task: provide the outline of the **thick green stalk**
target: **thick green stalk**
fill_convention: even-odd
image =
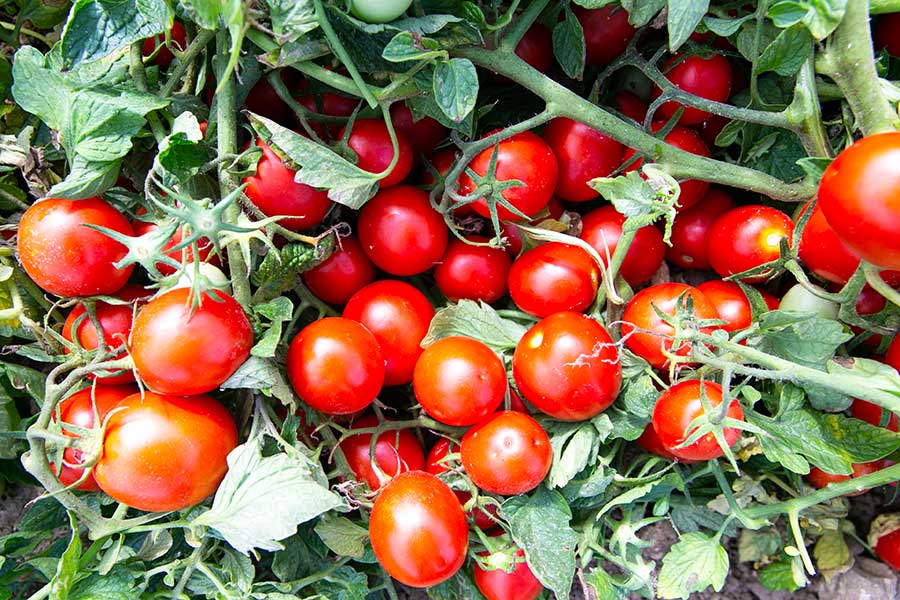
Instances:
[[[900,0],[871,0],[869,8],[870,14],[884,14],[900,12]]]
[[[186,50],[181,54],[179,63],[171,73],[166,83],[160,90],[160,96],[165,98],[171,95],[182,79],[185,73],[199,54],[215,36],[215,32],[207,30],[201,30],[193,40]]]
[[[833,153],[822,122],[821,107],[818,96],[814,65],[814,58],[811,51],[809,59],[804,63],[799,72],[794,90],[794,98],[790,106],[785,111],[787,118],[803,144],[805,149],[813,157],[832,157]]]

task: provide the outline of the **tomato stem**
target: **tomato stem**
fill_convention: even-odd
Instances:
[[[160,96],[167,98],[172,94],[197,56],[209,43],[215,35],[215,31],[205,30],[200,30],[197,35],[181,55],[179,62],[171,73],[166,83],[160,90]]]
[[[378,102],[369,87],[365,82],[355,65],[352,59],[340,40],[332,27],[324,8],[321,0],[314,0],[317,21],[323,32],[329,45],[336,56],[347,70],[357,87],[359,92],[370,107],[374,109],[378,106]]]

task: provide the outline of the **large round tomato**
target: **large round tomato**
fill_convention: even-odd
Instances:
[[[31,279],[46,292],[61,296],[83,296],[113,294],[125,285],[133,269],[133,265],[118,270],[113,264],[126,256],[128,248],[106,235],[87,226],[100,226],[128,236],[135,235],[132,227],[125,216],[108,203],[98,198],[75,200],[49,198],[35,203],[24,212],[18,226],[17,248],[20,262]]]
[[[303,279],[310,291],[322,300],[328,303],[338,305],[346,304],[351,297],[362,288],[375,280],[376,276],[375,265],[369,260],[355,235],[341,239],[339,248],[322,263],[302,274]]]
[[[446,438],[440,438],[427,454],[425,471],[434,475],[440,475],[459,465],[458,460],[451,464],[445,459],[449,454],[454,453],[458,454],[460,450],[458,444]],[[497,527],[497,508],[495,504],[489,504],[485,509],[477,508],[474,512],[474,517],[471,511],[466,513],[467,517],[481,530],[488,531]],[[465,505],[471,498],[471,493],[461,490],[453,490],[461,505]]]
[[[447,136],[447,130],[441,123],[430,117],[424,116],[415,121],[412,112],[406,104],[401,102],[397,102],[391,105],[390,114],[392,122],[398,134],[403,134],[410,142],[416,153],[428,154],[434,151],[435,147]]]
[[[450,300],[455,302],[461,299],[479,300],[488,303],[495,302],[504,296],[508,289],[508,277],[512,262],[507,252],[502,249],[470,244],[458,239],[451,240],[443,257],[434,269],[434,277],[439,290]],[[471,236],[467,239],[477,243],[486,243],[488,238],[480,236]]]
[[[342,316],[361,323],[375,336],[385,363],[384,385],[402,385],[412,381],[416,362],[422,353],[421,342],[427,332],[435,312],[430,302],[418,289],[404,282],[392,280],[381,280],[368,285],[357,292],[348,302]]]
[[[374,553],[381,566],[393,577],[405,585],[416,587],[430,587],[447,579],[457,572],[465,560],[468,547],[468,527],[466,518],[457,498],[449,487],[435,476],[421,471],[412,471],[397,476],[383,487],[376,499],[370,516],[369,535]]]
[[[443,217],[431,207],[428,194],[421,190],[408,186],[400,186],[380,192],[362,208],[359,214],[358,233],[361,244],[368,257],[381,269],[393,275],[406,276],[422,273],[432,267],[442,257],[448,242],[449,231]]]
[[[551,148],[543,139],[531,132],[523,132],[502,141],[496,146],[496,167],[495,175],[498,182],[509,180],[519,180],[524,185],[508,188],[502,192],[502,197],[515,208],[529,217],[536,215],[549,201],[556,187],[558,178],[558,164]],[[487,174],[495,149],[493,145],[481,152],[469,163],[468,168],[480,176]],[[459,180],[461,194],[472,194],[477,188],[476,183],[464,173]],[[520,216],[498,204],[497,213],[500,219],[519,220]],[[487,218],[490,214],[486,200],[482,197],[474,205],[475,212]]]
[[[559,175],[555,191],[557,196],[564,200],[580,202],[590,200],[598,196],[598,192],[588,186],[589,181],[598,177],[606,177],[618,168],[621,163],[624,146],[615,140],[586,125],[567,118],[561,117],[550,121],[543,134],[543,138],[550,146],[558,161]]]
[[[461,459],[464,469],[476,486],[486,491],[502,495],[516,495],[525,493],[537,487],[549,472],[552,460],[552,450],[548,436],[540,424],[528,415],[514,411],[503,411],[494,414],[491,418],[471,428],[462,439],[460,449]]]
[[[391,163],[394,157],[394,150],[388,129],[383,121],[376,119],[359,119],[354,122],[351,132],[346,140],[347,144],[356,154],[358,158],[357,166],[361,169],[370,173],[377,174],[383,173]],[[379,182],[380,189],[385,189],[396,185],[403,181],[410,172],[412,168],[414,154],[413,146],[405,134],[395,130],[398,144],[398,160],[394,167]],[[340,137],[345,136],[342,130]]]
[[[843,482],[876,472],[886,467],[885,460],[876,460],[876,461],[864,463],[852,463],[852,475],[841,475],[829,473],[814,466],[810,468],[810,472],[806,475],[806,479],[814,486],[821,489],[826,487],[830,484]],[[844,494],[847,496],[857,496],[865,493],[869,489],[864,489],[854,493]]]
[[[373,460],[388,479],[405,472],[425,469],[425,458],[422,448],[413,432],[408,429],[381,432],[377,437],[374,447],[374,451],[370,453],[372,433],[362,433],[349,436],[342,441],[339,446],[357,479],[366,483],[372,491],[379,489],[382,484],[372,464]],[[378,419],[374,416],[370,415],[354,420],[353,425],[354,429],[373,428],[378,426]]]
[[[619,273],[633,287],[649,281],[663,263],[666,246],[661,232],[654,226],[648,225],[638,229],[620,267]],[[579,237],[596,249],[607,266],[615,251],[621,237],[626,217],[620,213],[611,205],[605,205],[588,213],[582,217],[582,231]]]
[[[718,217],[734,208],[735,204],[730,195],[720,189],[712,188],[699,203],[678,213],[672,226],[670,241],[672,245],[666,249],[666,257],[669,262],[684,269],[710,269],[707,248],[707,239],[713,223]]]
[[[790,243],[795,225],[790,217],[777,209],[761,205],[747,205],[738,207],[722,215],[715,221],[710,229],[707,245],[708,256],[712,267],[720,276],[725,277],[746,271],[778,259],[780,255],[780,244],[782,239],[786,239]],[[760,275],[744,277],[742,281],[749,283],[765,281],[772,273],[764,273]]]
[[[656,310],[668,315],[675,315],[678,305],[684,306],[688,296],[692,299],[694,317],[700,320],[720,318],[719,313],[709,300],[697,289],[682,283],[663,283],[646,288],[637,293],[627,304],[622,319],[621,333],[626,347],[656,368],[663,368],[668,362],[667,354],[672,352],[684,356],[690,353],[690,343],[684,343],[676,350],[672,349],[674,328],[657,315]],[[706,328],[707,333],[712,328]]]
[[[358,18],[370,23],[386,23],[394,20],[402,16],[412,4],[412,0],[351,0],[350,5],[351,13]]]
[[[579,247],[558,242],[547,242],[524,252],[514,262],[509,273],[509,291],[513,300],[522,311],[540,317],[545,317],[560,311],[583,311],[591,305],[596,297],[599,281],[599,269],[593,258],[584,250]]]
[[[732,78],[731,64],[722,54],[712,54],[708,57],[675,55],[663,64],[662,71],[673,84],[683,91],[696,96],[721,103],[727,100],[731,92]],[[678,123],[685,125],[696,125],[708,118],[711,113],[692,107],[685,107]],[[674,101],[669,101],[662,104],[656,114],[666,120],[671,119],[682,104]],[[662,91],[657,87],[654,92],[654,97],[658,97]]]
[[[889,132],[865,137],[843,150],[827,168],[820,181],[818,193],[818,202],[828,223],[850,250],[862,259],[877,266],[892,269],[900,269],[900,172],[900,132]]]
[[[119,403],[109,419],[103,445],[103,454],[93,470],[99,488],[116,500],[136,509],[154,512],[181,510],[197,504],[215,492],[227,470],[226,457],[237,445],[237,429],[229,412],[217,401],[206,395],[185,397],[164,395],[147,391],[129,396]]]
[[[586,54],[586,64],[593,66],[605,66],[625,50],[637,30],[628,22],[629,14],[618,5],[608,5],[601,8],[591,10],[577,6],[573,7],[573,11],[581,26],[584,34]]]
[[[186,396],[212,391],[228,379],[249,356],[253,341],[253,330],[245,312],[239,303],[230,296],[215,290],[202,293],[199,299],[195,298],[189,288],[178,288],[165,293],[147,303],[136,316],[132,330],[131,352],[138,374],[149,388],[159,393]]]
[[[689,427],[693,420],[705,413],[700,394],[704,394],[710,407],[714,409],[722,403],[723,399],[722,387],[714,382],[703,382],[696,380],[688,380],[677,384],[664,391],[657,401],[652,416],[652,425],[660,441],[667,450],[676,456],[684,459],[700,461],[713,459],[723,455],[723,451],[712,433],[707,433],[691,444],[679,448],[690,436],[695,429]],[[732,399],[727,411],[727,417],[737,420],[743,420],[743,412],[737,400]],[[740,436],[740,429],[728,427],[724,431],[725,440],[730,448]]]
[[[512,362],[513,375],[520,393],[539,410],[557,419],[575,421],[588,419],[600,413],[612,404],[621,387],[621,368],[617,349],[606,329],[598,322],[584,315],[573,312],[560,312],[543,319],[529,329],[516,346]]]
[[[517,560],[512,571],[508,572],[501,569],[485,570],[477,562],[474,567],[474,579],[477,587],[488,600],[534,600],[544,588],[538,579],[534,575],[525,560],[524,552],[519,548],[516,553]],[[482,553],[483,557],[488,553]]]
[[[413,379],[415,397],[426,413],[438,421],[453,426],[466,426],[475,424],[494,412],[503,401],[508,386],[505,369],[501,360],[489,347],[477,340],[461,336],[451,336],[437,341],[426,348],[416,363]]]

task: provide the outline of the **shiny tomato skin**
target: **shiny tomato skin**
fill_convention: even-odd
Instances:
[[[665,352],[672,352],[674,329],[657,315],[654,307],[665,314],[674,315],[680,299],[686,293],[685,300],[689,295],[693,301],[694,317],[698,319],[719,319],[719,314],[710,301],[696,288],[680,283],[663,283],[646,288],[637,293],[627,304],[622,319],[622,337],[627,348],[656,368],[663,368],[669,362]],[[690,351],[690,344],[684,343],[675,351],[679,355],[687,355]],[[713,328],[705,328],[704,332],[709,332]]]
[[[818,276],[830,282],[844,284],[850,279],[860,265],[860,259],[850,251],[827,222],[820,206],[816,204],[813,208],[801,235],[798,251],[800,259],[807,268]],[[811,202],[804,207],[804,213],[810,209]]]
[[[829,473],[814,466],[810,467],[810,472],[806,475],[806,479],[815,487],[821,489],[826,487],[830,484],[843,482],[876,472],[886,467],[885,460],[877,460],[872,462],[852,464],[852,475],[838,475]],[[858,492],[846,494],[844,495],[849,497],[861,495],[869,490],[865,489]]]
[[[436,311],[424,294],[410,284],[394,280],[379,280],[360,289],[348,302],[341,316],[361,323],[375,337],[385,364],[384,385],[401,385],[412,382],[415,365],[423,351],[420,344],[427,332]]]
[[[390,274],[400,276],[408,276],[421,273],[432,267],[443,255],[448,242],[449,231],[443,217],[432,208],[427,192],[408,186],[399,186],[378,193],[374,198],[364,205],[360,212],[357,231],[363,249],[375,265]]]
[[[617,350],[608,332],[600,323],[582,314],[573,312],[559,312],[543,319],[529,329],[517,344],[512,361],[513,376],[520,394],[539,410],[555,418],[568,421],[578,421],[588,419],[602,412],[612,404],[621,387],[621,367]]]
[[[303,280],[314,295],[325,302],[336,305],[345,305],[357,291],[376,280],[376,272],[374,264],[369,260],[356,236],[350,236],[340,240],[340,245],[328,259],[302,274]]]
[[[287,372],[294,391],[309,406],[328,415],[341,415],[352,414],[366,408],[376,397],[383,386],[385,369],[383,356],[375,336],[363,325],[349,318],[331,317],[315,321],[300,331],[290,344],[286,361]]]
[[[501,569],[485,570],[476,562],[474,566],[474,580],[480,592],[489,600],[534,600],[544,588],[540,581],[536,578],[525,560],[524,550],[518,549],[515,555],[522,560],[516,562],[512,572],[507,572]]]
[[[872,546],[878,558],[896,570],[900,570],[900,529],[895,529],[880,535]]]
[[[118,270],[113,264],[126,256],[128,248],[101,232],[91,229],[87,225],[101,226],[128,236],[134,235],[133,228],[124,215],[104,200],[95,197],[79,200],[49,198],[35,203],[24,212],[18,224],[17,248],[20,262],[28,275],[43,290],[56,295],[71,297],[114,294],[125,285],[133,270],[133,264]]]
[[[655,226],[648,225],[638,229],[632,242],[620,267],[619,273],[632,286],[637,286],[649,281],[663,263],[666,249],[662,234]],[[609,259],[613,256],[621,236],[626,217],[620,213],[611,205],[606,205],[585,214],[582,219],[582,231],[579,237],[596,249],[604,263],[608,265]]]
[[[400,101],[391,105],[390,111],[391,119],[396,131],[404,135],[410,142],[416,154],[430,154],[442,140],[448,136],[448,130],[439,121],[427,116],[422,116],[419,120],[414,120],[412,112],[407,105]]]
[[[186,396],[201,394],[216,389],[232,375],[249,356],[253,341],[253,330],[246,314],[240,304],[230,296],[217,290],[203,292],[198,306],[192,308],[192,291],[188,288],[178,288],[167,292],[151,300],[139,311],[132,327],[131,340],[131,353],[138,373],[147,387],[159,393]]]
[[[111,497],[131,507],[150,512],[174,511],[194,506],[215,492],[227,470],[226,456],[237,446],[237,429],[229,412],[217,401],[205,394],[187,397],[169,396],[146,391],[131,395],[121,401],[109,419],[103,445],[103,454],[94,469],[95,478],[101,489]]]
[[[616,5],[609,5],[596,9],[586,9],[579,6],[573,6],[573,11],[583,30],[586,49],[586,64],[590,66],[605,66],[624,51],[635,34],[636,30],[628,22],[628,12]]]
[[[476,424],[492,414],[503,402],[508,384],[503,363],[493,350],[478,340],[461,336],[451,336],[437,341],[427,347],[416,362],[413,380],[414,392],[417,400],[427,414],[442,423],[453,426],[467,426]]]
[[[183,25],[177,21],[173,21],[169,34],[172,43],[176,45],[180,50],[184,51],[187,47],[186,31]],[[169,47],[164,45],[159,51],[153,59],[154,63],[163,69],[168,68],[175,58]],[[165,36],[161,34],[154,37],[145,39],[142,45],[142,55],[146,57],[149,56],[156,50],[157,46],[165,43]]]
[[[468,545],[468,526],[466,518],[457,498],[449,487],[433,475],[420,471],[412,471],[397,476],[381,489],[376,499],[370,516],[369,533],[373,550],[379,563],[393,577],[402,583],[414,587],[430,587],[447,579],[457,572],[465,561]]]
[[[353,127],[346,139],[347,144],[356,154],[358,158],[357,166],[361,169],[370,173],[377,174],[382,173],[392,162],[394,155],[394,151],[388,129],[384,122],[378,119],[359,119],[354,122]],[[408,176],[413,166],[414,151],[411,141],[402,132],[395,132],[397,136],[399,157],[397,162],[390,172],[379,181],[379,188],[383,190],[398,185]],[[341,131],[340,138],[344,137],[345,132]]]
[[[392,478],[404,472],[425,469],[424,453],[418,440],[410,429],[386,431],[379,434],[375,443],[374,454],[375,462],[388,478]],[[372,467],[370,452],[372,433],[360,433],[346,438],[338,445],[358,480],[364,482],[374,491],[382,487],[378,475]],[[353,420],[353,429],[373,428],[378,426],[378,419],[372,415]]]
[[[599,281],[599,269],[591,256],[579,247],[559,242],[547,242],[524,252],[513,263],[509,273],[509,292],[514,302],[522,311],[542,318],[560,311],[583,311],[591,305],[596,297]]]
[[[293,231],[300,231],[312,228],[321,223],[333,204],[324,190],[318,190],[305,184],[295,182],[296,171],[288,168],[277,154],[260,139],[255,142],[262,151],[262,155],[257,164],[255,174],[243,180],[246,185],[245,193],[251,202],[266,216],[285,216],[292,217],[278,221],[279,225]]]
[[[687,93],[720,103],[727,101],[731,93],[732,81],[732,70],[727,58],[720,54],[712,54],[707,58],[700,56],[692,56],[685,58],[681,55],[675,55],[664,63],[661,70],[674,85]],[[697,125],[709,117],[711,113],[692,107],[686,107],[678,122],[683,125]],[[657,116],[668,121],[682,105],[674,101],[669,101],[662,104],[657,111]],[[656,87],[653,97],[658,97],[662,91]]]
[[[732,281],[716,280],[710,280],[700,284],[696,287],[710,302],[715,308],[720,318],[728,323],[720,327],[729,332],[733,332],[744,329],[752,324],[752,311],[750,303],[743,291],[738,284]]]
[[[549,201],[556,187],[558,178],[558,166],[557,161],[550,147],[542,138],[531,132],[526,131],[499,142],[497,149],[496,176],[497,181],[515,180],[522,182],[522,186],[512,187],[502,192],[503,198],[517,209],[529,217],[536,215]],[[492,146],[481,152],[469,163],[468,168],[482,177],[487,173],[495,148]],[[459,180],[461,194],[472,194],[478,186],[468,175],[463,174]],[[511,220],[518,220],[522,218],[499,204],[496,210],[500,219]],[[486,200],[482,198],[473,204],[474,211],[486,218],[490,215]]]
[[[713,187],[699,203],[678,213],[673,223],[670,241],[672,246],[666,248],[666,257],[669,262],[683,269],[710,269],[707,247],[707,238],[713,222],[720,216],[737,206],[729,194]]]
[[[450,300],[454,302],[464,299],[480,301],[490,304],[502,298],[508,290],[508,277],[512,262],[507,252],[503,249],[472,245],[458,239],[452,239],[449,244],[442,259],[434,268],[434,277],[439,290]],[[484,243],[489,240],[482,236],[470,236],[468,240],[479,243]]]
[[[722,277],[737,274],[777,259],[780,255],[780,243],[782,238],[786,238],[790,243],[795,225],[790,217],[777,209],[760,205],[745,205],[734,209],[720,216],[713,224],[710,230],[707,245],[708,256],[712,267]],[[761,275],[745,277],[741,280],[751,284],[764,281],[771,275]]]
[[[608,176],[619,167],[625,147],[617,141],[582,123],[561,116],[550,122],[543,133],[543,138],[549,145],[557,159],[559,168],[559,175],[555,191],[557,198],[575,202],[582,202],[597,198],[598,192],[588,186],[588,182],[595,178]]]
[[[460,452],[459,445],[446,438],[440,438],[427,454],[425,471],[436,476],[449,471],[453,466],[458,466],[458,460],[450,463],[444,459],[448,454]],[[472,510],[466,513],[467,518],[473,521],[476,527],[484,531],[489,531],[498,526],[495,520],[497,513],[497,506],[492,504],[483,509],[479,508],[475,509],[473,518]],[[470,500],[471,496],[469,492],[461,490],[452,490],[459,500],[462,507]],[[488,513],[494,516],[493,519]]]
[[[900,177],[900,131],[867,136],[843,150],[827,168],[820,181],[818,192],[818,202],[828,223],[852,253],[869,263],[888,269],[900,269]]]
[[[698,461],[714,459],[724,455],[712,433],[708,433],[696,441],[682,448],[677,447],[690,437],[693,429],[689,429],[690,423],[704,412],[701,400],[701,393],[705,393],[710,406],[714,409],[724,400],[721,386],[713,382],[703,382],[696,380],[688,380],[677,384],[664,391],[655,405],[652,417],[652,425],[660,441],[667,450],[679,458]],[[738,401],[733,399],[727,411],[727,417],[743,421],[743,412]],[[724,429],[725,442],[731,447],[740,437],[740,429],[728,427]]]
[[[526,493],[538,486],[548,473],[552,462],[552,451],[548,435],[536,420],[525,414],[514,411],[502,411],[496,413],[489,419],[469,429],[461,441],[460,450],[462,464],[466,472],[478,488],[491,493],[508,496]]]
[[[854,399],[849,411],[853,417],[864,421],[872,425],[881,427],[886,426],[890,431],[897,432],[900,427],[897,414],[886,410],[877,405],[861,399]],[[883,426],[883,419],[886,412],[890,415]]]

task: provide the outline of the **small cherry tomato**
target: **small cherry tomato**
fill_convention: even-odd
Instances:
[[[839,308],[838,304],[827,299],[820,297],[798,282],[788,290],[782,297],[780,304],[780,309],[786,311],[800,312],[814,314],[820,318],[833,320],[837,319]],[[812,284],[809,285],[822,293],[827,293],[826,290]]]
[[[501,232],[506,244],[506,250],[509,255],[515,258],[521,253],[523,247],[521,233],[519,229],[515,223],[508,221],[501,221]],[[530,225],[536,225],[547,218],[559,220],[564,212],[564,207],[559,199],[552,197],[546,207],[547,213],[547,217],[538,217],[527,223]]]
[[[277,94],[266,78],[262,76],[249,92],[244,104],[245,108],[251,112],[264,116],[284,126],[288,126],[296,119],[293,111]],[[289,91],[297,86],[293,79],[291,73],[296,72],[291,69],[281,69],[279,72],[282,79],[288,87]],[[212,91],[216,86],[214,82],[209,88],[209,95],[207,102],[212,104]]]
[[[707,247],[707,239],[713,223],[716,219],[736,206],[730,195],[720,189],[712,188],[699,203],[678,213],[673,223],[670,240],[672,245],[666,249],[666,257],[669,262],[684,269],[710,269]]]
[[[637,286],[649,281],[663,263],[666,246],[661,232],[654,226],[648,225],[638,229],[620,267],[619,273],[632,286]],[[609,265],[609,260],[614,254],[623,230],[626,217],[620,213],[611,205],[605,205],[588,213],[582,217],[582,231],[579,237],[596,249],[605,265]]]
[[[720,318],[728,323],[720,327],[729,332],[735,332],[749,327],[752,323],[752,310],[749,300],[739,285],[733,281],[711,280],[699,284],[697,288],[715,308]]]
[[[483,568],[476,562],[474,568],[474,580],[480,592],[489,600],[534,600],[544,588],[538,579],[534,576],[525,559],[524,550],[518,549],[515,555],[517,560],[512,571],[508,572],[501,569],[488,570]],[[480,556],[488,556],[485,551]]]
[[[860,263],[860,259],[847,248],[826,220],[818,203],[813,209],[802,232],[798,248],[799,258],[808,269],[818,276],[830,282],[841,284],[846,283],[856,271]],[[812,201],[803,208],[804,213],[809,210]]]
[[[385,23],[393,21],[404,15],[412,3],[412,0],[350,0],[350,11],[356,17],[364,21],[371,23]]]
[[[443,257],[434,269],[434,277],[439,290],[453,302],[463,299],[482,301],[489,304],[495,302],[504,296],[508,289],[508,277],[512,262],[507,252],[502,249],[470,244],[458,239],[451,240]],[[488,242],[487,238],[480,236],[469,236],[470,241],[482,244]]]
[[[648,107],[646,103],[631,92],[625,91],[619,91],[612,97],[612,106],[624,116],[642,124],[645,118]]]
[[[552,47],[552,35],[551,30],[539,23],[534,23],[524,34],[515,48],[515,54],[533,68],[542,73],[547,73],[554,63],[553,52],[548,50]]]
[[[663,64],[661,70],[672,83],[684,92],[709,100],[722,103],[730,97],[732,84],[732,70],[727,58],[720,54],[712,54],[706,57],[696,55],[687,57],[679,54],[672,57]],[[686,107],[678,122],[683,125],[694,125],[699,124],[709,117],[711,113],[692,107]],[[657,116],[665,120],[671,119],[682,104],[674,101],[669,101],[662,104],[657,111]],[[659,97],[661,90],[655,87],[653,98]]]
[[[382,484],[372,464],[373,459],[378,467],[389,479],[408,471],[424,470],[425,466],[424,453],[414,433],[408,429],[386,431],[379,433],[374,446],[374,451],[370,453],[372,433],[361,433],[348,436],[338,445],[358,480],[366,483],[372,491],[379,489]],[[370,415],[354,420],[353,429],[375,428],[380,424],[375,416]]]
[[[876,472],[886,467],[884,459],[871,462],[852,464],[852,475],[838,475],[829,473],[814,466],[810,467],[810,472],[806,475],[806,479],[815,487],[821,489],[826,487],[830,484],[843,482]],[[850,497],[860,495],[868,491],[868,489],[864,489],[857,492],[846,494],[844,495]]]
[[[734,209],[722,215],[715,221],[710,229],[707,245],[708,256],[712,267],[722,278],[746,271],[778,259],[780,255],[780,245],[782,238],[790,242],[793,234],[794,224],[790,217],[777,209],[760,205],[746,205]],[[760,275],[744,277],[742,281],[752,283],[764,281],[771,276],[772,272],[766,272]]]
[[[423,116],[415,121],[412,112],[405,103],[398,102],[391,105],[390,112],[392,122],[398,134],[402,134],[409,140],[416,154],[430,154],[440,142],[447,137],[448,131],[439,121],[427,116]]]
[[[375,174],[383,173],[391,163],[395,154],[388,129],[383,121],[376,119],[359,119],[354,122],[351,130],[346,140],[347,145],[355,152],[358,158],[357,166],[364,171]],[[395,131],[397,137],[399,157],[395,166],[378,182],[381,190],[395,186],[403,181],[412,169],[414,151],[411,142],[403,133]],[[340,137],[344,138],[346,132],[342,131]]]
[[[303,280],[312,293],[322,300],[330,304],[341,305],[346,304],[355,293],[376,279],[375,266],[369,259],[355,235],[340,239],[340,245],[328,259],[302,274]]]
[[[628,21],[629,16],[626,10],[617,5],[608,5],[600,8],[591,10],[577,6],[573,6],[573,11],[581,26],[584,34],[586,50],[586,64],[590,66],[605,66],[624,51],[635,34],[636,30]]]
[[[717,407],[724,401],[722,387],[715,383],[696,380],[688,380],[677,384],[664,391],[655,405],[652,417],[652,425],[662,445],[676,456],[685,459],[699,461],[716,459],[724,454],[712,433],[708,433],[689,445],[679,448],[682,443],[690,437],[694,430],[690,426],[693,420],[705,413],[701,399],[701,394],[705,395],[712,410]],[[743,412],[737,400],[732,399],[726,414],[728,418],[743,421]],[[727,426],[724,430],[725,440],[729,447],[734,445],[740,436],[740,429]]]
[[[509,273],[509,291],[513,300],[522,311],[540,317],[545,317],[560,311],[583,311],[591,305],[596,297],[599,281],[598,267],[591,256],[579,247],[558,242],[547,242],[526,251],[514,261]]]
[[[568,118],[561,117],[551,120],[543,134],[543,138],[549,145],[557,159],[559,167],[559,175],[555,191],[556,195],[563,200],[582,202],[597,198],[598,192],[587,185],[589,181],[595,178],[608,176],[620,166],[624,147],[621,143],[588,126]]]

